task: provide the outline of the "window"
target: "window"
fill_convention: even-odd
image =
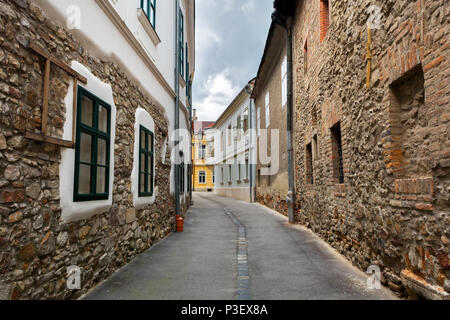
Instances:
[[[327,0],[321,0],[320,3],[320,42],[321,42],[325,39],[329,26],[329,1]]]
[[[153,196],[154,185],[153,181],[154,160],[154,137],[153,133],[144,127],[140,125],[140,130],[139,165],[139,197]]]
[[[185,192],[185,167],[184,160],[179,166],[180,182],[179,190],[181,194]]]
[[[232,144],[232,128],[231,123],[228,127],[227,131],[228,139],[228,146],[231,146]]]
[[[182,77],[184,78],[184,17],[182,12],[180,8],[179,15],[179,32],[178,36],[179,48],[179,71]]]
[[[242,166],[240,162],[237,158],[236,156],[235,158],[235,162],[237,165],[237,179],[236,179],[239,183],[241,180],[241,166]]]
[[[247,132],[249,128],[249,109],[247,108],[244,109],[243,120],[243,129],[244,133],[248,133]]]
[[[192,177],[192,165],[188,164],[187,167],[187,175],[188,177]],[[189,191],[191,190],[191,186],[192,180],[188,178],[187,181],[187,190]]]
[[[314,184],[313,164],[312,145],[311,143],[306,146],[306,164],[305,162],[306,180],[307,184]]]
[[[287,97],[288,93],[287,84],[287,57],[285,56],[282,63],[281,73],[282,79],[282,109],[287,103]]]
[[[237,118],[237,126],[236,124],[237,132],[237,140],[239,141],[241,140],[241,136],[242,122],[242,118],[240,114]]]
[[[224,169],[225,168],[221,167],[221,183],[223,184],[225,180],[224,175]]]
[[[267,129],[270,125],[270,93],[268,92],[266,93],[265,102],[265,121],[266,127]]]
[[[198,147],[199,159],[204,160],[206,156],[206,145],[201,144],[200,143]]]
[[[306,74],[308,69],[308,44],[306,39],[304,46],[304,74]]]
[[[155,28],[156,24],[156,0],[141,0],[141,7],[144,12],[148,18],[153,28]]]
[[[225,151],[224,150],[224,135],[223,131],[221,131],[220,144],[221,148],[221,152]]]
[[[199,184],[206,184],[206,172],[204,171],[200,171],[199,174],[198,180]]]
[[[312,152],[313,161],[314,161],[318,160],[319,156],[318,139],[317,135],[316,134],[313,138],[312,143],[312,148],[313,154]]]
[[[231,183],[232,181],[232,166],[230,165],[228,165],[228,182]]]
[[[105,200],[109,198],[109,181],[110,159],[111,119],[111,107],[107,104],[83,88],[78,87],[76,128],[77,126],[76,140],[74,201]]]
[[[246,158],[245,163],[245,179],[248,180],[249,178],[249,160],[250,159]]]
[[[257,133],[258,137],[260,136],[261,124],[261,111],[259,107],[257,110]]]
[[[344,184],[344,178],[343,159],[342,144],[341,127],[339,122],[333,127],[331,129],[332,153],[333,167],[333,172],[336,183]]]
[[[189,63],[188,46],[187,42],[185,45],[186,59],[185,65],[186,69],[185,74],[187,82],[189,83],[189,67],[190,69]],[[186,94],[188,98],[189,96],[189,85],[186,85]]]

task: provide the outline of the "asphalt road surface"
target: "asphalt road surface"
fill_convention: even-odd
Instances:
[[[380,290],[368,290],[367,285],[368,276],[353,266],[312,232],[300,226],[290,226],[286,218],[258,204],[251,204],[205,193],[194,194],[194,205],[188,214],[184,233],[174,233],[135,259],[85,296],[82,298],[89,300],[308,300],[312,299],[341,300],[364,300],[397,299],[394,295],[384,287]]]

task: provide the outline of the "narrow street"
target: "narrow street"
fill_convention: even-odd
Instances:
[[[253,300],[340,299],[397,299],[386,289],[369,291],[366,286],[367,276],[354,267],[311,232],[300,227],[289,225],[286,218],[270,210],[259,205],[218,197],[212,194],[204,193],[193,196],[195,204],[191,209],[185,222],[185,232],[173,234],[137,258],[89,293],[83,298],[87,300],[121,299],[194,300],[222,300],[249,299]]]

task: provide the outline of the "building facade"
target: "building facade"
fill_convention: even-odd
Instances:
[[[198,121],[194,121],[193,148],[193,159],[194,168],[192,178],[193,191],[198,192],[214,192],[214,187],[215,172],[214,169],[214,150],[208,143],[208,132],[214,124],[214,122]]]
[[[450,51],[448,44],[449,32],[448,24],[449,12],[442,1],[423,0],[411,1],[378,1],[375,6],[368,2],[307,0],[303,1],[275,1],[275,6],[282,15],[289,17],[293,39],[294,121],[294,142],[297,204],[297,221],[309,227],[360,268],[365,271],[374,266],[381,269],[381,281],[400,295],[418,295],[434,299],[448,299],[450,273],[449,260],[450,215],[448,182],[450,141],[449,136],[450,89],[448,76]],[[279,24],[272,27],[285,31]]]
[[[286,198],[288,194],[288,169],[286,125],[287,113],[287,67],[286,44],[284,31],[273,24],[271,28],[262,60],[258,72],[252,96],[255,102],[257,153],[258,157],[256,173],[256,201],[286,215],[288,211]]]
[[[186,210],[189,204],[187,168],[191,160],[190,135],[186,145],[180,147],[185,159],[182,166],[174,165],[171,156],[174,144],[172,134],[178,126],[190,133],[190,90],[195,62],[194,1],[133,1],[85,0],[76,2],[61,0],[11,1],[0,2],[0,295],[0,299],[62,299],[77,298],[175,229],[175,210],[174,186],[180,186],[180,208]],[[74,289],[66,284],[71,271],[74,277],[80,276],[80,287]],[[180,185],[174,178],[175,169],[183,172]],[[179,122],[176,118],[176,101],[179,101]]]
[[[254,125],[251,121],[251,116],[254,112],[254,105],[250,95],[253,84],[252,80],[247,87],[242,90],[215,123],[209,139],[210,145],[214,145],[215,181],[215,194],[222,196],[250,202],[254,200],[254,180],[256,169],[255,163],[256,155],[256,146]]]

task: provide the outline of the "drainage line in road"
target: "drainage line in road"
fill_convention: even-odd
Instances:
[[[250,279],[248,263],[248,245],[246,235],[246,229],[244,225],[236,218],[232,212],[225,208],[224,209],[226,214],[232,221],[236,226],[238,230],[237,260],[237,296],[238,300],[250,300]]]

